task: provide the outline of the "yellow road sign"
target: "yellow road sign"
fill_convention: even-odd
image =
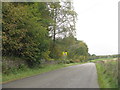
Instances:
[[[65,56],[67,56],[68,53],[67,52],[63,52],[61,53]]]

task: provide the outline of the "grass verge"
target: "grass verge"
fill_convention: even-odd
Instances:
[[[28,68],[24,70],[20,70],[19,72],[19,70],[15,73],[7,74],[9,75],[3,74],[2,77],[2,82],[0,83],[4,83],[3,84],[8,82],[20,79],[32,76],[47,72],[58,69],[69,66],[81,64],[83,63],[71,63],[69,64],[58,64],[50,65],[46,65],[40,68],[34,68],[32,69]]]
[[[97,70],[98,76],[98,80],[100,88],[118,88],[118,74],[117,61],[110,61],[112,62],[102,63],[96,63]]]

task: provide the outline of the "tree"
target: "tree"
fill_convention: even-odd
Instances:
[[[77,40],[75,44],[71,46],[70,45],[69,52],[69,58],[78,59],[81,61],[89,59],[88,58],[88,48],[86,44],[84,42]]]
[[[48,48],[50,41],[49,36],[49,32],[48,27],[51,19],[49,15],[49,10],[46,3],[14,3],[6,2],[8,3],[3,3],[3,29],[2,34],[3,32],[3,38],[2,43],[3,41],[3,47],[2,52],[3,50],[3,56],[7,55],[11,56],[11,55],[20,57],[24,57],[29,63],[33,65],[35,63],[40,63],[42,58],[44,58],[47,56],[49,56],[49,46]],[[45,14],[47,15],[43,15],[43,13]]]
[[[75,34],[75,26],[76,14],[72,6],[72,3],[70,2],[66,2],[66,1],[64,2],[59,2],[49,3],[50,12],[52,16],[54,22],[53,23],[49,28],[50,28],[50,36],[51,36],[53,40],[51,50],[51,54],[53,55],[50,55],[54,58],[56,55],[55,56],[56,50],[55,48],[59,48],[56,46],[56,38],[62,37],[62,38],[70,36],[74,36]]]

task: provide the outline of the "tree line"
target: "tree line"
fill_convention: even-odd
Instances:
[[[48,60],[62,60],[63,55],[62,54],[63,51],[67,51],[68,55],[67,59],[70,60],[76,60],[83,61],[87,59],[88,57],[88,48],[86,44],[82,41],[77,40],[75,37],[76,29],[75,30],[75,25],[77,17],[77,13],[75,11],[73,7],[73,3],[71,2],[60,1],[58,2],[2,2],[2,52],[2,56],[13,56],[23,58],[32,66],[41,64],[41,60],[43,59]]]
[[[99,55],[91,54],[93,55],[89,54],[88,56],[89,56],[88,60],[91,60],[104,58],[119,58],[120,55],[119,54],[107,55]]]

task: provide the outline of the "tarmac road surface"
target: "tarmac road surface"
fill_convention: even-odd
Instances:
[[[19,80],[18,80],[4,84],[3,85],[2,87],[5,88],[99,88],[99,86],[97,80],[97,74],[96,67],[94,63],[87,63],[85,64],[84,64],[72,66],[67,67],[60,69],[52,71],[38,75],[27,78],[26,78]]]

